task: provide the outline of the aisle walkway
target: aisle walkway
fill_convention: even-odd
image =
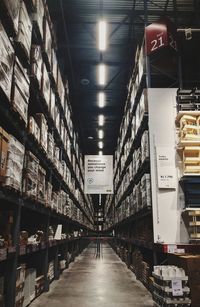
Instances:
[[[76,260],[75,263],[71,264],[69,269],[64,272],[59,280],[52,285],[50,291],[42,295],[30,305],[33,307],[39,307],[43,306],[54,307],[137,307],[149,307],[153,305],[150,295],[140,282],[136,281],[132,273],[107,244],[102,247],[102,254],[100,259],[96,259],[94,245],[91,244]]]

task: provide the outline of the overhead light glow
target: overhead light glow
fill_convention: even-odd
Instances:
[[[98,99],[99,97],[98,103],[100,108],[103,108],[105,105],[105,93],[104,92],[100,92],[99,95]]]
[[[103,147],[103,142],[101,141],[99,142],[98,143],[99,149],[102,149]]]
[[[105,85],[106,79],[105,81],[106,77],[106,69],[104,64],[100,64],[99,67],[99,85]]]
[[[104,115],[99,115],[98,120],[98,122],[99,126],[103,126],[104,124]]]
[[[103,131],[104,130],[99,130],[98,135],[99,135],[99,139],[103,139],[104,134]]]
[[[101,151],[99,151],[99,155],[103,155],[103,152]]]
[[[98,46],[100,51],[105,51],[107,46],[106,45],[106,39],[107,25],[105,21],[100,21],[98,26],[99,34],[99,43],[98,41],[99,46]]]

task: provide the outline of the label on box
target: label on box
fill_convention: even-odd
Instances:
[[[165,147],[156,147],[157,165],[158,186],[159,189],[174,189],[176,188],[175,171],[175,165],[174,152],[173,148]]]
[[[183,296],[182,280],[177,279],[173,279],[175,280],[172,280],[172,292],[173,296]]]

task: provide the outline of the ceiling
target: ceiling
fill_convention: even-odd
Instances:
[[[113,154],[116,147],[120,124],[122,118],[124,105],[126,101],[128,81],[132,70],[137,43],[141,43],[143,36],[145,23],[151,23],[163,15],[167,15],[181,27],[195,26],[199,25],[199,1],[191,0],[159,0],[145,1],[147,4],[147,14],[145,15],[145,6],[143,1],[131,0],[47,0],[49,8],[57,33],[59,61],[64,74],[69,78],[70,88],[70,99],[74,116],[75,125],[79,133],[81,147],[84,154],[98,154],[98,115],[103,113],[105,117],[104,134],[104,143],[103,154]],[[106,51],[101,54],[97,47],[97,23],[102,17],[108,22],[108,47]],[[100,62],[106,63],[107,71],[106,85],[103,87],[98,86],[97,70]],[[105,91],[106,99],[105,107],[101,110],[98,106],[98,92],[101,90]],[[88,80],[88,84],[82,84],[84,79]]]

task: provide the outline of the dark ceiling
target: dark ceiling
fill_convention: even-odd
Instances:
[[[58,54],[63,72],[68,78],[70,83],[70,96],[74,117],[75,124],[79,133],[82,150],[84,154],[98,154],[98,114],[105,114],[104,137],[104,143],[103,154],[113,154],[115,149],[121,120],[123,113],[123,108],[126,101],[127,91],[127,86],[134,61],[134,57],[137,44],[142,42],[145,22],[148,24],[158,19],[160,16],[167,15],[181,27],[196,26],[199,21],[199,1],[191,0],[155,0],[149,1],[125,0],[47,0],[48,6],[57,31],[58,47]],[[108,22],[108,47],[106,51],[101,54],[97,47],[97,23],[102,17]],[[107,65],[107,84],[103,87],[98,86],[97,71],[100,61]],[[97,99],[99,90],[104,90],[106,97],[106,103],[103,109],[99,109]],[[86,86],[81,83],[82,79],[86,79],[90,82]],[[145,2],[147,6],[146,15],[145,12]],[[88,139],[88,137],[93,137],[93,139]]]

